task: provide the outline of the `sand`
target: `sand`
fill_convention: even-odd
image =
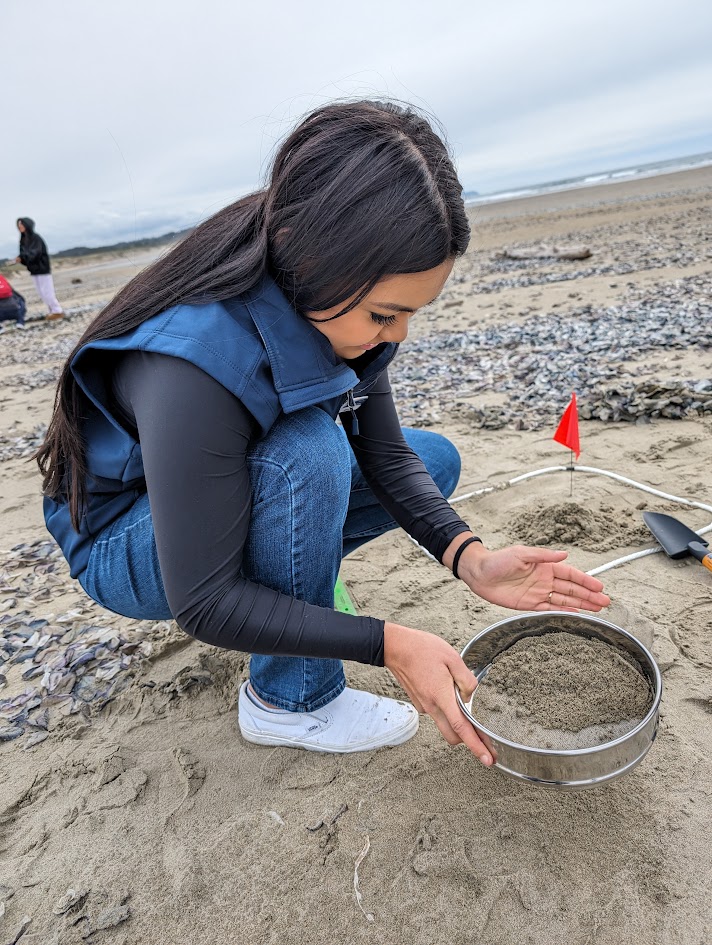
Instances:
[[[476,719],[496,734],[530,747],[562,750],[599,746],[630,731],[645,718],[652,705],[652,694],[647,680],[633,661],[610,644],[564,632],[550,632],[542,636],[523,638],[496,657],[475,691],[470,707]]]
[[[427,717],[414,741],[395,749],[341,758],[247,745],[238,735],[235,696],[248,667],[246,657],[196,644],[174,627],[163,628],[128,689],[101,711],[51,720],[48,738],[26,751],[19,740],[0,745],[0,899],[6,900],[0,941],[30,945],[72,945],[80,942],[277,945],[330,945],[337,943],[537,945],[701,945],[712,940],[712,880],[709,869],[712,765],[712,576],[696,562],[653,555],[605,573],[611,620],[650,644],[663,672],[664,690],[658,738],[636,770],[605,787],[574,794],[541,791],[482,768],[464,748],[449,748]],[[631,234],[649,230],[690,240],[702,231],[687,224],[712,206],[712,170],[634,184],[620,184],[476,210],[473,253],[488,254],[509,243],[575,238],[593,245],[599,259],[612,257]],[[676,506],[599,475],[576,473],[571,497],[568,473],[556,473],[470,499],[458,507],[493,549],[523,539],[516,523],[532,523],[527,541],[557,520],[557,510],[574,504],[590,514],[584,543],[569,521],[560,538],[573,564],[586,570],[650,545],[640,532],[640,506],[673,513],[697,529],[709,523],[709,512]],[[512,613],[475,597],[398,532],[362,548],[344,562],[342,573],[361,611],[436,632],[460,648],[479,630]],[[711,418],[640,424],[582,423],[582,464],[608,469],[672,493],[710,502]],[[615,305],[629,284],[647,286],[712,269],[709,246],[700,242],[697,262],[636,269],[624,277],[592,276],[573,282],[468,295],[457,308],[440,305],[413,324],[413,336],[520,318],[525,310],[565,314],[571,304]],[[526,471],[567,462],[568,454],[550,440],[553,430],[475,430],[465,416],[444,413],[438,427],[458,445],[464,462],[459,492],[501,484]],[[24,386],[13,379],[28,373],[17,332],[0,337],[3,434],[26,435],[49,417],[53,385]],[[33,466],[18,456],[2,462],[2,549],[43,538],[39,478]],[[107,299],[146,258],[67,261],[56,273],[59,298],[70,306]],[[40,360],[30,368],[56,374],[59,349],[68,352],[82,319],[26,331]],[[642,371],[712,377],[711,350],[684,350],[682,363],[664,355]],[[87,605],[80,589],[61,568],[47,598],[34,606],[38,616]],[[349,664],[350,683],[379,693],[401,695],[387,671]],[[15,280],[37,312],[28,278]]]

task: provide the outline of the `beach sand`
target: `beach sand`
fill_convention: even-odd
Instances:
[[[462,748],[449,748],[427,717],[413,741],[394,749],[342,757],[248,745],[238,735],[235,706],[238,687],[246,675],[247,657],[196,643],[171,624],[151,626],[101,613],[60,565],[49,582],[28,563],[8,573],[6,588],[28,577],[36,618],[78,611],[68,619],[152,636],[152,654],[132,661],[126,688],[104,706],[65,716],[51,705],[48,738],[27,749],[29,733],[0,745],[0,883],[1,941],[33,945],[238,942],[247,945],[330,945],[336,943],[536,945],[701,945],[712,940],[712,880],[709,869],[712,766],[712,575],[696,562],[655,555],[628,563],[601,575],[613,600],[608,618],[651,645],[664,676],[659,737],[637,769],[606,787],[571,794],[540,790],[483,768]],[[414,326],[409,345],[429,336],[557,313],[564,323],[573,305],[617,306],[636,289],[654,292],[677,279],[712,275],[712,248],[707,221],[712,207],[712,168],[473,209],[473,252],[457,266],[461,279]],[[551,440],[554,427],[482,429],[446,402],[434,428],[450,436],[463,454],[460,493],[488,486],[503,487],[458,504],[459,511],[493,549],[519,541],[551,541],[545,528],[567,519],[555,538],[576,566],[587,570],[653,544],[642,527],[642,507],[675,514],[697,530],[710,523],[711,513],[656,498],[612,479],[586,473],[559,472],[507,487],[509,479],[532,470],[567,463],[569,454]],[[439,633],[459,649],[479,630],[512,613],[478,599],[398,531],[364,546],[343,562],[342,574],[360,611]],[[712,415],[642,423],[581,422],[582,465],[610,470],[663,491],[711,504]],[[0,336],[3,443],[10,445],[48,421],[58,369],[89,314]],[[631,263],[626,274],[595,273],[565,282],[501,285],[502,274],[486,269],[504,245],[564,240],[588,243],[596,268]],[[45,539],[37,467],[13,454],[2,462],[1,548]],[[106,300],[151,257],[147,254],[65,260],[55,271],[59,299],[70,309]],[[699,345],[665,350],[630,366],[629,379],[712,378],[712,351]],[[346,670],[352,685],[388,695],[401,695],[388,671],[350,663]],[[4,590],[0,602],[9,616],[28,608],[27,599]],[[39,313],[26,276],[12,279]],[[11,671],[0,700],[18,689]],[[492,292],[470,291],[491,282]]]

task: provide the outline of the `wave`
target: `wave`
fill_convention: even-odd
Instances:
[[[470,205],[481,205],[495,202],[512,200],[590,186],[595,186],[623,179],[640,179],[712,165],[712,151],[702,154],[586,175],[485,194],[465,194],[465,204]]]

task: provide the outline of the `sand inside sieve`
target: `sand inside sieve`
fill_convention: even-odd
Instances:
[[[648,682],[632,659],[612,645],[566,632],[551,632],[543,635],[523,638],[495,658],[476,690],[471,703],[471,710],[475,718],[494,733],[527,746],[562,750],[593,747],[612,740],[632,730],[646,715],[652,703],[652,694]]]

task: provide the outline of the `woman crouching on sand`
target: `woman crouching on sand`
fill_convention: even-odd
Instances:
[[[221,210],[125,287],[88,328],[63,369],[53,418],[38,457],[44,480],[46,522],[87,594],[115,613],[138,619],[171,619],[200,641],[251,653],[250,680],[239,689],[240,732],[250,742],[347,753],[400,744],[416,734],[419,712],[429,713],[450,745],[462,742],[487,766],[493,760],[457,706],[454,686],[471,695],[476,681],[453,648],[435,635],[371,617],[334,612],[334,589],[342,556],[399,525],[483,599],[523,611],[576,608],[598,611],[609,603],[600,582],[563,563],[566,553],[516,546],[491,553],[442,497],[453,494],[461,465],[454,445],[436,433],[399,427],[387,371],[415,313],[438,296],[470,236],[459,181],[444,144],[421,116],[393,104],[367,101],[323,107],[302,120],[276,154],[269,186]],[[414,705],[347,688],[341,659],[388,666]]]

